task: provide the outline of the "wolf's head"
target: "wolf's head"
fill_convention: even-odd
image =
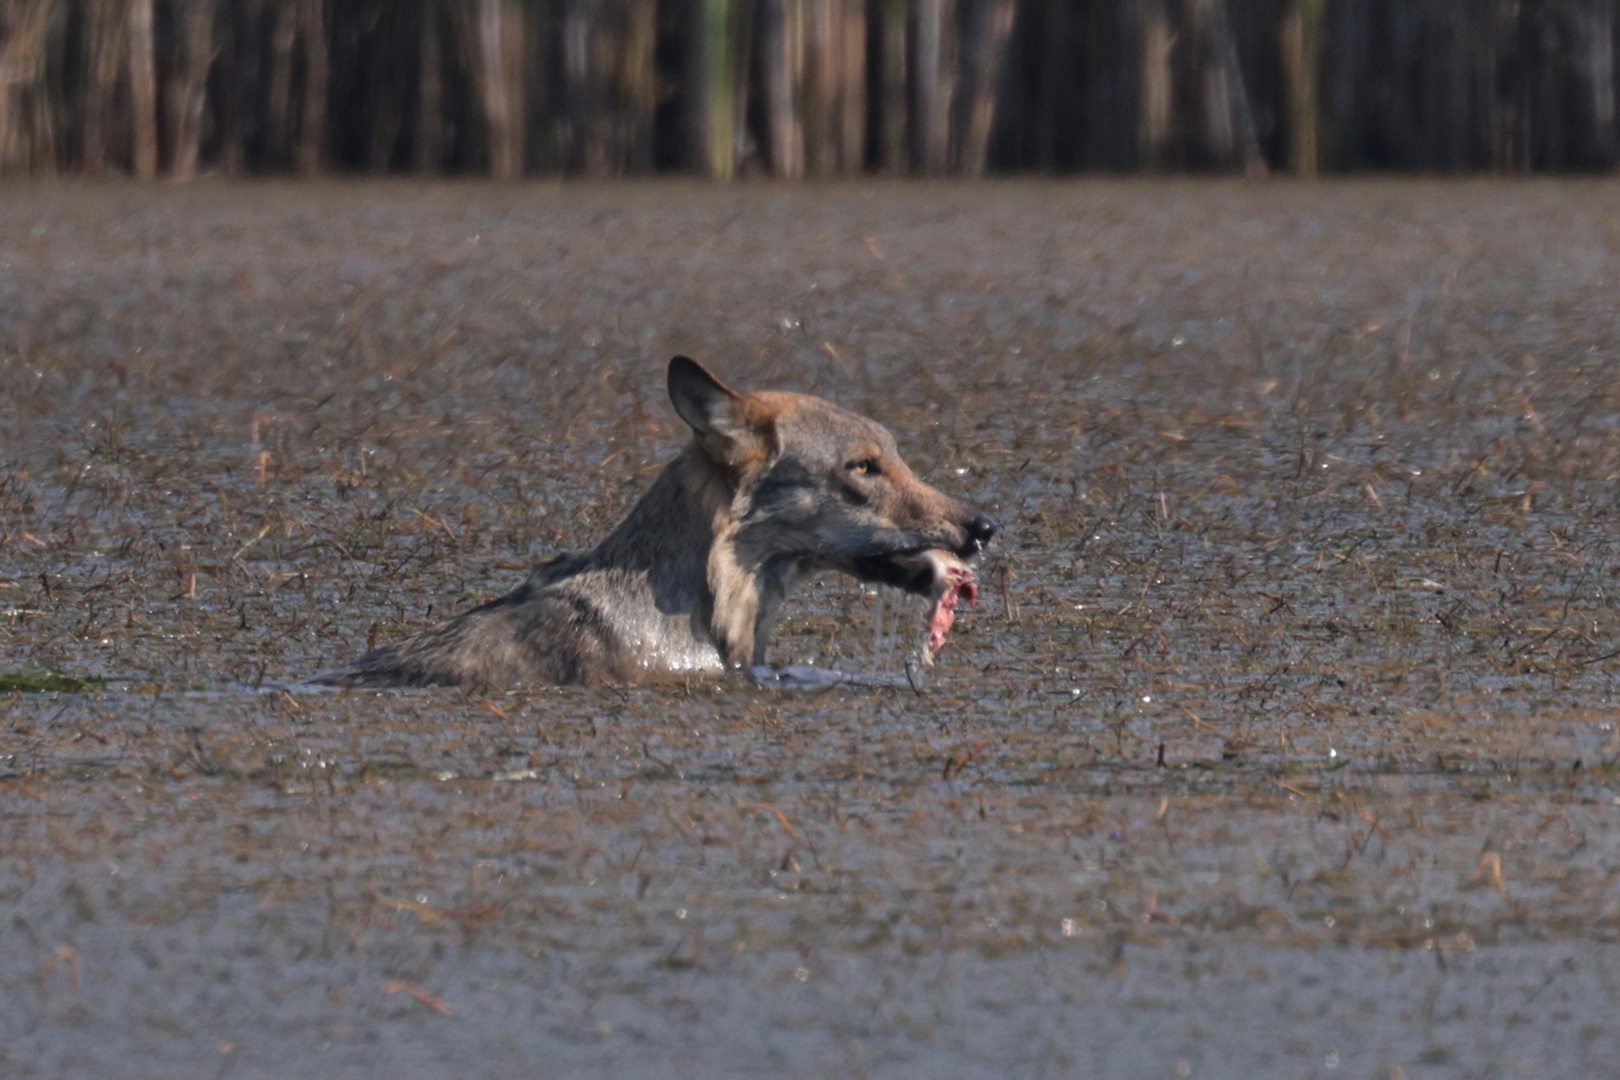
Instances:
[[[734,493],[735,547],[740,560],[767,572],[775,565],[835,570],[925,596],[938,592],[943,565],[977,556],[999,529],[995,520],[960,503],[919,479],[902,460],[892,435],[878,423],[813,396],[779,392],[739,393],[727,387],[698,362],[676,356],[668,367],[669,394],[680,417],[694,430],[696,449],[726,477]]]

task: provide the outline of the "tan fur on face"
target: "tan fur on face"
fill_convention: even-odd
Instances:
[[[739,527],[738,501],[741,484],[770,460],[764,456],[743,463],[741,478],[701,454],[689,460],[682,484],[694,495],[705,517],[712,523],[713,536],[706,567],[706,580],[712,600],[708,618],[708,632],[726,663],[731,666],[751,664],[759,607],[757,576],[744,568],[737,559],[736,538]]]
[[[717,537],[709,558],[707,579],[713,598],[710,633],[726,662],[733,666],[745,666],[753,662],[760,607],[757,576],[744,569],[737,560],[735,542],[737,526],[732,522]]]

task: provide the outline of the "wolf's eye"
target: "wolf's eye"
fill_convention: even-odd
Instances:
[[[853,473],[864,476],[879,476],[883,474],[879,462],[875,459],[869,458],[851,461],[846,465],[846,469]]]

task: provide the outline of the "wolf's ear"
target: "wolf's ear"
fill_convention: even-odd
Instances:
[[[755,401],[730,389],[699,363],[685,356],[676,356],[670,362],[668,370],[668,392],[678,414],[693,430],[707,454],[718,463],[735,468],[768,457],[773,440],[770,419]]]

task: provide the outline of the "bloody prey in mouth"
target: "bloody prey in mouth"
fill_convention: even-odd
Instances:
[[[978,588],[977,576],[971,566],[951,552],[936,549],[920,553],[918,558],[926,562],[932,572],[932,585],[928,595],[931,601],[927,635],[919,651],[920,658],[924,664],[931,665],[944,646],[955,619],[955,610],[960,599],[965,599],[971,603],[976,599]]]

